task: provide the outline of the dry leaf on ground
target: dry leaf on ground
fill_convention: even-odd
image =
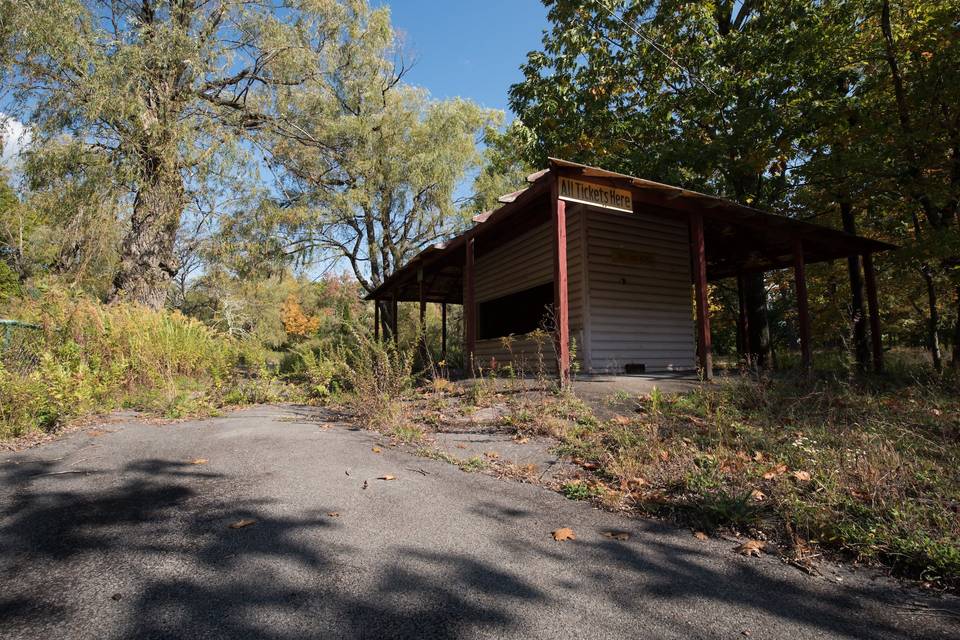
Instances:
[[[763,479],[768,480],[773,479],[787,471],[787,466],[784,464],[778,464],[762,475]]]
[[[500,456],[499,452],[493,451],[487,451],[484,455],[489,459],[494,460],[498,459]]]
[[[103,435],[107,433],[107,432],[103,430],[93,429],[87,431],[87,435],[94,437],[98,437]]]
[[[753,489],[750,494],[750,498],[755,501],[760,502],[764,501],[768,497],[764,493],[756,489]]]
[[[699,540],[704,541],[709,539],[709,536],[705,533],[701,531],[695,531],[693,534],[695,538]]]
[[[253,519],[242,519],[237,521],[230,524],[228,528],[235,529],[239,529],[254,525],[257,521]]]
[[[742,555],[760,557],[762,552],[766,547],[766,543],[756,540],[748,540],[733,550]]]
[[[625,541],[629,539],[631,534],[629,532],[623,531],[611,530],[613,531],[606,531],[602,533],[603,536],[621,541]]]
[[[388,475],[381,476],[376,479],[387,481],[397,480],[396,479],[398,478],[396,476],[387,474]]]
[[[376,446],[371,449],[373,453],[381,453],[381,448]]]
[[[798,470],[793,472],[793,476],[797,481],[806,482],[811,480],[811,474],[806,471],[802,471]]]
[[[333,512],[329,512],[326,514],[327,516],[337,518],[335,517],[340,517],[340,515],[338,512],[332,511]]]
[[[576,536],[573,530],[567,527],[563,527],[551,532],[551,533],[555,541],[575,540]]]
[[[529,442],[529,438],[524,436],[525,437],[516,437],[514,440],[516,444],[525,444]]]
[[[194,465],[202,465],[207,463],[209,461],[205,458],[197,458],[192,460],[191,461],[190,459],[189,464]]]

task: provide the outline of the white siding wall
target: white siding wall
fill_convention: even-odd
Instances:
[[[644,364],[647,371],[687,370],[695,368],[695,345],[692,312],[688,226],[683,222],[652,214],[625,214],[589,209],[587,213],[586,233],[589,323],[588,332],[589,372],[621,373],[627,364]]]
[[[548,222],[539,226],[477,258],[475,264],[475,290],[477,304],[553,281],[552,224]],[[551,341],[538,345],[535,340],[524,336],[515,336],[509,350],[504,345],[502,339],[477,340],[475,357],[478,365],[486,369],[494,358],[498,364],[512,363],[518,367],[522,366],[526,371],[535,373],[541,356],[547,371],[555,371],[556,366],[554,349]],[[568,206],[567,220],[568,288],[571,334],[578,344],[578,358],[583,355],[580,345],[584,345],[583,324],[583,287],[582,214],[580,208]]]

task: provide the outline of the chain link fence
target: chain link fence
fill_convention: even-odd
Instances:
[[[38,365],[44,336],[40,326],[15,320],[0,318],[0,362],[5,370],[21,374],[27,374]]]

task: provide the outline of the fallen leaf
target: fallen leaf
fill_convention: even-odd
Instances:
[[[397,480],[396,476],[391,475],[387,474],[388,475],[381,476],[376,479],[387,481]]]
[[[753,489],[750,494],[750,498],[755,501],[760,502],[764,501],[768,497],[764,493],[756,489]]]
[[[494,460],[498,459],[500,456],[499,452],[493,451],[488,451],[483,455],[489,459]]]
[[[763,462],[764,458],[764,456],[762,452],[758,451],[753,455],[753,460],[757,462]]]
[[[784,464],[778,464],[762,475],[763,479],[768,480],[773,479],[787,471],[787,466]]]
[[[330,517],[335,517],[333,518],[340,517],[340,514],[337,512],[328,512],[326,515]]]
[[[189,464],[194,465],[201,465],[205,464],[209,461],[208,460],[204,458],[197,458],[190,461],[189,460]]]
[[[241,519],[229,525],[229,528],[234,529],[239,529],[254,525],[257,521],[253,519]]]
[[[381,453],[381,448],[376,446],[372,448],[372,452],[375,453]]]
[[[699,540],[704,541],[709,539],[709,536],[705,533],[701,531],[695,531],[693,534],[695,538]]]
[[[582,467],[587,470],[596,470],[599,466],[598,464],[591,462],[587,462],[583,463]]]
[[[660,460],[664,462],[668,461],[670,457],[670,455],[669,451],[665,450],[661,450],[659,453]]]
[[[567,527],[563,527],[556,530],[551,533],[555,541],[575,540],[576,536],[573,530]]]
[[[87,431],[88,436],[97,437],[104,435],[107,432],[103,430],[93,429]]]
[[[367,480],[364,480],[362,487],[363,490],[365,490],[368,488],[368,484]]]
[[[942,414],[941,410],[940,410],[936,408],[930,410],[933,415],[938,417],[942,415]]]
[[[601,532],[603,536],[614,539],[621,541],[627,541],[630,537],[630,533],[625,531],[619,531],[614,530],[610,531]]]
[[[518,444],[525,444],[529,442],[529,438],[524,436],[525,437],[518,437],[513,440]]]
[[[793,472],[793,476],[797,481],[806,482],[811,480],[811,476],[810,472],[798,470]]]
[[[455,444],[456,448],[462,449],[466,449],[467,447],[466,445],[462,443]]]
[[[630,424],[631,420],[628,416],[618,415],[611,419],[615,424],[622,425],[626,425]]]
[[[756,540],[748,540],[735,548],[734,551],[745,556],[753,556],[760,557],[762,551],[766,548],[766,544],[764,542]]]

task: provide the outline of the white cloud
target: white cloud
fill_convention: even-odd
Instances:
[[[2,139],[2,155],[0,155],[0,166],[12,172],[18,167],[20,160],[19,156],[21,151],[28,146],[32,138],[32,133],[26,125],[12,117],[0,112],[0,139]]]

